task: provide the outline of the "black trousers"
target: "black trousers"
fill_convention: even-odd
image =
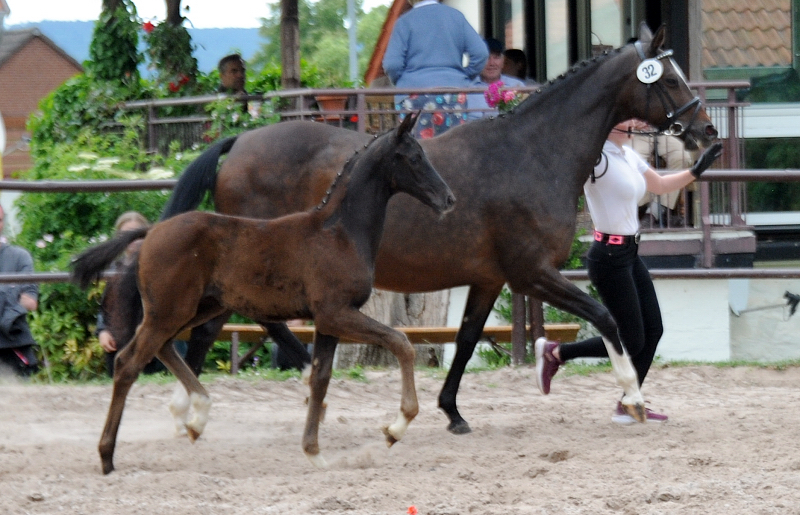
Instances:
[[[17,375],[23,377],[28,377],[39,371],[39,362],[35,353],[36,348],[32,345],[27,346],[14,348],[6,348],[0,349],[0,362],[13,371]]]
[[[663,333],[663,326],[660,308],[653,283],[648,270],[638,254],[638,244],[631,242],[621,245],[613,245],[594,241],[587,255],[587,267],[590,280],[595,287],[603,303],[618,325],[619,336],[630,356],[641,386],[654,359],[657,346]],[[559,349],[561,359],[565,361],[581,357],[608,357],[608,353],[601,337],[594,337],[584,341],[561,345]]]

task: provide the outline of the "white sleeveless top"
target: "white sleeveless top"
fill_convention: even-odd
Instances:
[[[646,192],[646,184],[643,174],[649,169],[649,165],[630,147],[625,146],[621,148],[606,140],[600,162],[594,169],[596,180],[593,184],[590,177],[583,187],[589,212],[596,230],[607,234],[624,235],[634,235],[639,231],[638,202]]]

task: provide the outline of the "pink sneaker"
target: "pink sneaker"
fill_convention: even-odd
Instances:
[[[546,340],[543,336],[536,340],[534,345],[536,368],[536,377],[537,385],[541,393],[545,395],[549,394],[551,379],[556,373],[563,362],[553,355],[553,350],[558,347],[559,343]]]
[[[638,422],[632,416],[626,413],[621,403],[619,401],[612,417],[612,422],[622,425],[630,425]],[[653,411],[646,407],[646,417],[647,423],[660,423],[668,421],[668,416]]]

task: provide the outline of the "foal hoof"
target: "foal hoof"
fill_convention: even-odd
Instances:
[[[634,404],[622,404],[624,411],[638,422],[643,423],[647,423],[647,417],[646,410],[644,404],[640,403]]]
[[[447,430],[451,433],[456,435],[460,435],[467,434],[471,433],[471,429],[469,425],[465,420],[460,420],[462,421],[451,422],[448,426]]]
[[[193,443],[200,437],[201,433],[199,432],[195,429],[187,425],[186,429],[186,433],[190,441]]]
[[[321,469],[327,469],[328,465],[326,461],[321,454],[316,454],[314,455],[306,453],[306,456],[309,460],[316,468]]]
[[[394,436],[391,432],[389,428],[389,426],[386,426],[382,428],[382,432],[383,432],[386,438],[387,447],[391,448],[393,445],[399,441],[399,439]]]

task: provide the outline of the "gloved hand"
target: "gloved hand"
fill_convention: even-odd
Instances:
[[[716,142],[706,149],[701,155],[691,168],[690,171],[695,178],[699,178],[702,173],[708,169],[715,160],[721,156],[723,146],[721,142]]]

